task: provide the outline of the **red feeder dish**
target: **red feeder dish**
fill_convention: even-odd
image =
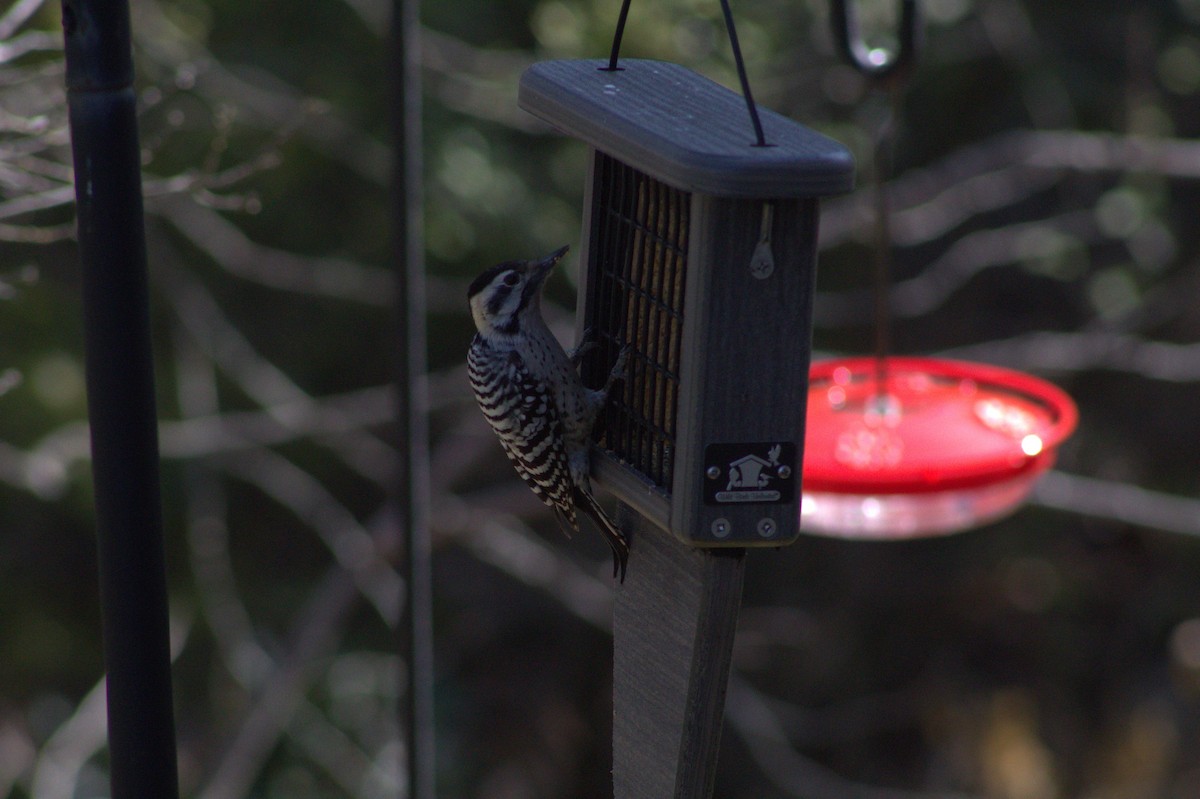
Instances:
[[[882,373],[873,357],[816,362],[811,368],[804,457],[801,526],[805,532],[846,538],[895,539],[947,534],[979,526],[1012,512],[1027,496],[1038,477],[1054,464],[1056,448],[1074,431],[1078,413],[1072,400],[1059,388],[1027,374],[982,364],[924,358],[888,358]]]

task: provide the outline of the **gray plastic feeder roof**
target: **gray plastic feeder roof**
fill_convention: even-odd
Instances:
[[[785,198],[816,197],[849,191],[853,187],[854,159],[843,145],[760,105],[759,111],[768,147],[756,147],[753,128],[742,96],[684,67],[666,62],[623,58],[619,71],[606,71],[607,60],[560,60],[536,63],[521,77],[518,100],[521,107],[566,133],[658,179],[682,189],[717,196],[741,198]]]

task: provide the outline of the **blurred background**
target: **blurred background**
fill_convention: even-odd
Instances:
[[[806,538],[781,551],[750,553],[716,791],[719,798],[928,797],[1147,799],[1200,796],[1200,181],[1200,3],[1196,0],[925,0],[926,44],[906,93],[888,193],[895,210],[895,352],[968,358],[1031,371],[1067,389],[1080,405],[1080,427],[1027,506],[1006,520],[953,538],[883,544]],[[185,797],[398,797],[403,783],[395,710],[404,671],[396,626],[403,586],[394,572],[392,337],[386,0],[133,0],[156,344],[181,775]],[[605,56],[618,0],[436,0],[423,6],[425,225],[428,271],[439,796],[501,799],[611,796],[610,584],[607,548],[591,533],[564,540],[547,511],[515,477],[469,396],[462,360],[473,329],[463,302],[466,283],[488,264],[578,243],[586,152],[516,108],[516,78],[534,59]],[[107,796],[102,677],[82,362],[82,335],[57,2],[6,0],[0,19],[0,798],[69,799]],[[733,5],[757,100],[850,146],[865,178],[887,103],[833,52],[825,0],[741,0]],[[866,189],[824,203],[814,342],[820,356],[870,351],[871,196]],[[674,60],[736,87],[717,0],[634,2],[622,55]],[[565,340],[571,334],[575,263],[550,281],[548,314]],[[887,46],[897,2],[866,0],[857,6],[872,42]]]

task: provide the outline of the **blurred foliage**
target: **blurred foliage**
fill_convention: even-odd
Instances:
[[[1199,378],[1200,4],[1194,0],[925,0],[926,46],[905,91],[892,180],[897,350],[968,357],[1041,372],[1069,390],[1081,406],[1081,427],[1027,509],[981,531],[949,539],[878,545],[807,538],[780,552],[751,553],[716,794],[720,797],[1186,797],[1200,793],[1200,563],[1196,391]],[[404,668],[397,652],[389,376],[395,349],[391,312],[388,4],[381,0],[244,3],[233,0],[136,0],[133,4],[154,302],[182,782],[187,797],[397,796],[401,747],[392,717]],[[617,0],[443,0],[423,4],[425,236],[429,270],[440,796],[592,798],[611,795],[607,553],[592,535],[564,542],[538,501],[516,481],[472,405],[460,364],[472,329],[461,297],[467,281],[486,264],[577,243],[586,153],[516,108],[516,78],[534,58],[606,56]],[[105,796],[99,649],[78,282],[57,5],[19,0],[0,10],[0,608],[0,798]],[[835,57],[824,1],[744,0],[733,5],[758,101],[845,142],[857,156],[864,187],[887,100]],[[865,190],[824,203],[815,346],[826,354],[870,349],[870,194]],[[717,0],[634,2],[622,55],[674,60],[736,86]],[[870,43],[887,48],[897,3],[858,3]],[[574,265],[550,284],[552,321],[567,336]]]

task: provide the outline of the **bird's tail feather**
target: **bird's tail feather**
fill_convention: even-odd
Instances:
[[[576,486],[574,490],[574,498],[576,506],[592,519],[606,540],[612,550],[614,563],[613,576],[623,582],[625,577],[629,548],[629,543],[626,537],[604,511],[590,493]]]

